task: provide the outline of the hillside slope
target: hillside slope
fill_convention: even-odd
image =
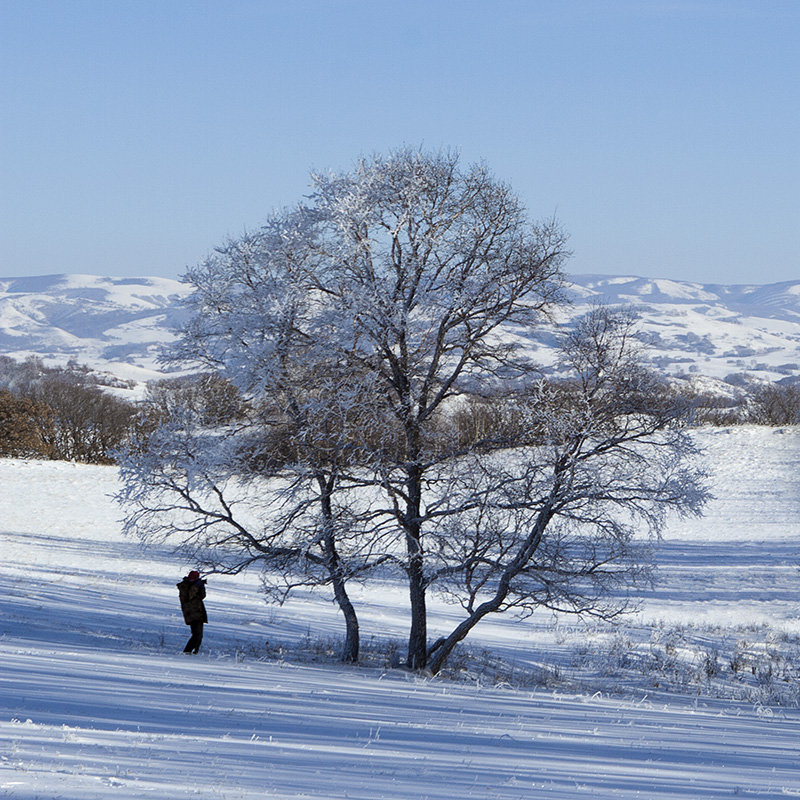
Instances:
[[[641,314],[639,335],[655,365],[669,375],[724,377],[743,372],[768,381],[800,379],[800,281],[759,286],[726,286],[620,276],[572,275],[570,295],[574,304],[560,313],[563,325],[598,302],[630,305]],[[172,329],[183,318],[179,303],[188,291],[188,286],[166,278],[115,278],[86,275],[53,275],[29,278],[0,279],[0,353],[20,360],[35,354],[50,364],[63,364],[72,359],[124,379],[144,381],[162,374],[158,361],[159,349],[173,339]],[[552,359],[553,331],[507,330],[527,342],[538,360],[547,365]]]
[[[181,318],[179,300],[187,294],[187,288],[179,282],[163,278],[115,278],[86,275],[51,275],[47,276],[0,280],[0,353],[21,360],[30,356],[40,357],[49,365],[62,365],[71,359],[100,371],[106,371],[125,380],[145,381],[162,375],[157,359],[161,347],[173,339],[172,330]]]

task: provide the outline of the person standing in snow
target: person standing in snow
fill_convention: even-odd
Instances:
[[[183,652],[197,654],[203,637],[203,625],[208,622],[206,610],[203,601],[206,595],[205,585],[206,581],[201,579],[198,571],[192,570],[177,584],[181,607],[185,623],[191,627],[191,636],[186,645]]]

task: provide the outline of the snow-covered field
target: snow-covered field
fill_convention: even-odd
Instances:
[[[382,655],[388,642],[406,637],[404,589],[390,583],[357,594],[366,664],[342,668],[330,654],[342,627],[326,596],[301,597],[282,608],[266,607],[258,593],[258,575],[209,578],[207,640],[196,658],[179,653],[189,632],[180,619],[175,584],[190,565],[161,550],[144,551],[119,535],[119,511],[109,497],[117,482],[114,468],[0,459],[0,798],[41,799],[135,798],[433,800],[464,798],[643,798],[692,800],[744,796],[763,798],[800,797],[800,573],[800,431],[742,428],[701,432],[716,493],[704,519],[672,522],[659,553],[660,581],[622,628],[611,630],[543,614],[521,623],[501,619],[478,629],[468,652],[457,654],[453,675],[434,679],[406,674]],[[435,604],[432,637],[458,612]]]

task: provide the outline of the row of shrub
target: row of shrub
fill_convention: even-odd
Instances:
[[[722,426],[752,424],[779,427],[800,424],[800,385],[793,383],[746,384],[734,397],[725,397],[709,394],[696,394],[694,398],[697,408],[696,420],[698,424]]]
[[[164,379],[151,385],[144,403],[134,403],[114,394],[108,380],[73,362],[64,368],[48,367],[35,357],[21,363],[0,355],[0,456],[33,457],[103,464],[113,463],[115,452],[181,407],[198,411],[206,424],[213,425],[247,414],[247,407],[231,384],[213,375]],[[665,394],[687,394],[697,408],[697,424],[723,425],[754,424],[780,426],[800,424],[800,384],[744,385],[728,396],[695,393],[684,387],[665,386]],[[440,422],[441,445],[462,448],[489,438],[499,438],[510,442],[519,441],[525,423],[519,414],[520,396],[467,397]],[[291,458],[291,431],[277,423],[268,445],[273,457]],[[569,392],[565,389],[563,401],[568,402]]]
[[[5,456],[46,458],[104,464],[113,463],[113,453],[135,432],[139,411],[136,405],[110,392],[107,384],[101,383],[98,377],[85,368],[73,364],[65,368],[46,367],[39,359],[30,359],[20,364],[6,357],[0,357],[0,455]]]

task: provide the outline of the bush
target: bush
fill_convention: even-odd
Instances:
[[[148,406],[151,413],[163,420],[169,419],[178,409],[191,411],[206,425],[223,424],[241,417],[245,409],[245,404],[238,390],[228,381],[222,377],[212,373],[176,378],[164,379],[148,385]]]
[[[53,458],[53,449],[50,441],[54,431],[52,410],[45,404],[28,397],[19,397],[4,389],[0,389],[0,456],[31,458]]]
[[[59,378],[48,377],[31,390],[33,398],[45,404],[53,411],[53,428],[48,441],[54,458],[101,464],[113,464],[113,452],[130,437],[137,411],[131,403],[106,393],[97,387],[76,385]]]
[[[768,384],[756,390],[749,405],[749,416],[751,421],[757,424],[776,426],[800,424],[800,387],[796,384],[776,384]]]
[[[0,452],[29,453],[50,458],[106,464],[113,462],[113,452],[132,436],[138,411],[134,405],[105,391],[100,387],[114,383],[119,389],[119,381],[93,373],[88,367],[71,362],[64,368],[46,366],[39,358],[29,358],[21,363],[0,355],[0,387],[4,387],[8,412],[13,419],[7,421],[7,429],[4,435],[5,449]],[[30,424],[23,421],[32,419],[36,422],[35,440],[31,439]]]

